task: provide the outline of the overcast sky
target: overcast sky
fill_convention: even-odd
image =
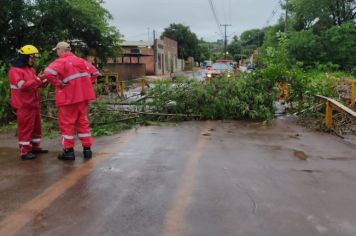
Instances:
[[[114,19],[111,24],[118,27],[125,40],[152,40],[153,35],[152,31],[156,30],[157,38],[170,23],[181,23],[190,27],[191,31],[197,34],[198,38],[202,38],[207,41],[215,41],[222,38],[221,33],[225,32],[222,26],[220,29],[220,33],[208,0],[106,0],[104,7],[113,15]],[[262,28],[268,24],[272,24],[276,22],[281,14],[281,10],[279,6],[279,0],[212,0],[219,24],[231,24],[227,29],[227,36],[240,35],[243,31],[255,28]],[[273,16],[274,9],[277,13]]]

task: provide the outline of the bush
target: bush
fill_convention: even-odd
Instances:
[[[0,61],[0,121],[1,123],[8,122],[11,116],[12,116],[11,112],[11,108],[9,103],[10,93],[9,84],[7,76],[7,65]]]
[[[194,115],[198,115],[203,119],[241,119],[264,120],[272,119],[274,114],[274,108],[273,104],[274,98],[274,82],[264,79],[260,73],[246,74],[239,78],[226,78],[228,77],[214,78],[210,83],[204,84],[197,81],[181,78],[173,82],[169,81],[160,81],[155,83],[154,87],[147,94],[152,99],[145,102],[142,107],[148,107],[154,112],[183,114]]]
[[[334,64],[340,65],[342,69],[355,73],[356,57],[356,23],[352,21],[344,23],[340,26],[335,26],[331,28],[324,32],[323,39],[325,46],[326,52],[326,56],[325,61],[330,61]]]
[[[297,32],[290,32],[288,36],[289,39],[287,44],[287,48],[290,55],[295,59],[302,62],[304,67],[310,68],[316,62],[320,61],[324,57],[323,52],[325,55],[322,44],[320,42],[319,36],[315,35],[312,30],[304,30]]]

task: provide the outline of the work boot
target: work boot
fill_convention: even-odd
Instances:
[[[71,161],[75,160],[75,158],[74,149],[72,148],[68,149],[64,149],[63,153],[58,155],[58,159],[60,160],[67,161]]]
[[[35,154],[31,153],[33,152],[29,152],[23,155],[21,155],[21,159],[24,160],[31,160],[36,158]]]
[[[91,158],[92,158],[92,152],[90,147],[84,147],[83,150],[83,154],[84,158],[88,159]]]
[[[33,154],[43,154],[48,153],[48,150],[40,148],[34,148],[32,151]]]

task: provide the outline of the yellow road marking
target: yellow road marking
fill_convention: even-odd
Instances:
[[[107,153],[102,153],[95,157],[91,160],[85,163],[77,169],[62,179],[58,181],[49,187],[43,192],[39,195],[26,203],[9,215],[0,223],[0,235],[14,235],[24,226],[32,220],[41,212],[52,204],[52,203],[84,177],[89,174],[92,170],[111,155]],[[120,143],[118,147],[116,142],[115,147],[111,145],[108,149],[112,151],[113,149],[117,150],[122,147],[126,144],[134,137],[135,133],[134,131],[129,131],[124,134],[120,139]]]
[[[165,216],[163,232],[162,236],[180,236],[184,234],[186,224],[185,219],[186,212],[190,205],[195,183],[195,179],[198,163],[202,155],[207,142],[209,138],[208,137],[204,137],[211,129],[215,128],[215,122],[206,122],[195,148],[192,153],[185,167],[179,187],[174,199],[175,199],[172,206]]]

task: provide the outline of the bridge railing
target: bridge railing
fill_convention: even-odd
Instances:
[[[111,85],[115,85],[115,93],[122,97],[126,96],[125,95],[125,88],[127,84],[130,84],[139,82],[140,84],[141,91],[141,95],[145,95],[145,87],[149,87],[149,82],[145,79],[140,78],[138,79],[125,80],[125,81],[120,79],[118,73],[105,73],[101,76],[104,78],[104,83],[106,87],[106,92],[108,93],[112,92]],[[97,84],[97,79],[96,82]]]
[[[356,112],[346,106],[335,100],[334,99],[319,95],[316,96],[316,97],[323,101],[325,101],[326,105],[325,124],[328,129],[330,129],[332,128],[333,120],[333,110],[335,109],[346,114],[351,117],[351,118],[356,119]]]
[[[351,84],[351,99],[350,97],[351,101],[350,105],[351,107],[354,106],[356,103],[356,80],[347,80],[347,83]]]

